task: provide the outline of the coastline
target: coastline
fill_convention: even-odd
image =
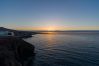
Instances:
[[[10,63],[10,66],[29,66],[24,63],[25,62],[27,61],[28,63],[28,58],[32,57],[36,56],[35,55],[34,51],[35,47],[29,43],[26,42],[20,38],[12,37],[5,37],[3,38],[4,37],[0,38],[0,59],[3,59],[1,60],[0,61],[0,66],[8,66]]]

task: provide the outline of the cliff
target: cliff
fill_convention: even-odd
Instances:
[[[0,66],[29,66],[28,63],[29,58],[34,57],[35,53],[34,52],[34,46],[30,44],[19,38],[13,37],[3,37],[1,38],[0,39]]]

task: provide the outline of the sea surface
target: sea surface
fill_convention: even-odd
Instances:
[[[99,66],[99,32],[87,32],[71,33],[58,33],[50,32],[52,33],[41,34],[33,35],[33,37],[26,39],[24,40],[26,41],[34,45],[35,45],[35,54],[36,52],[35,58],[33,62],[33,65],[31,66]]]

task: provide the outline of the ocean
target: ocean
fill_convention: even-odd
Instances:
[[[99,32],[85,32],[71,33],[73,32],[69,33],[65,33],[67,32],[62,33],[58,33],[50,32],[52,33],[39,34],[33,35],[33,37],[25,39],[25,41],[26,41],[34,45],[35,47],[35,54],[36,52],[35,58],[32,59],[34,60],[31,66],[99,66]]]

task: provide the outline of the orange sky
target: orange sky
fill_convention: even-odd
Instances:
[[[79,27],[73,26],[66,26],[68,27],[60,26],[61,27],[55,26],[46,26],[44,27],[17,27],[14,29],[21,30],[45,30],[49,31],[60,30],[99,30],[99,26],[77,26]]]

